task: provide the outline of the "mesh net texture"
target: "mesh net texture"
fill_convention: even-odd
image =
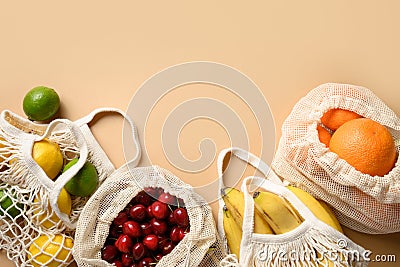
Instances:
[[[338,108],[352,111],[378,122],[387,128],[393,136],[398,155],[400,150],[400,119],[389,107],[367,88],[352,85],[331,83],[322,85],[312,90],[295,105],[282,127],[282,133],[277,152],[273,161],[272,166],[276,173],[296,186],[302,188],[318,198],[326,201],[334,210],[341,224],[358,231],[373,234],[391,233],[400,231],[400,223],[398,219],[400,215],[400,156],[398,158],[394,168],[384,177],[372,176],[359,172],[345,161],[332,152],[320,142],[316,128],[325,112],[333,108]]]

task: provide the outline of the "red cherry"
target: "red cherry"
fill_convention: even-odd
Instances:
[[[152,211],[152,205],[149,205],[146,210],[147,212],[147,217],[151,219],[152,218],[154,217]]]
[[[118,252],[117,248],[113,245],[106,245],[101,251],[101,258],[106,261],[109,262],[110,262],[115,259],[118,253]]]
[[[129,209],[129,214],[132,219],[136,221],[142,221],[146,218],[147,214],[147,210],[145,206],[141,204],[137,204],[133,206]]]
[[[171,226],[176,224],[176,223],[173,212],[171,212],[168,217],[168,224],[171,225]]]
[[[153,263],[153,259],[148,257],[149,258],[145,258],[140,261],[138,265],[140,267],[151,267],[154,262]]]
[[[170,237],[171,241],[176,242],[174,243],[178,243],[181,239],[180,238],[180,234],[181,230],[183,233],[183,229],[177,226],[176,226],[174,227],[173,227],[170,233]]]
[[[118,225],[112,224],[111,224],[109,232],[109,237],[114,238],[118,238],[121,233],[121,227],[116,226]]]
[[[123,234],[125,234],[132,238],[137,238],[141,236],[142,234],[142,232],[141,227],[139,223],[135,221],[128,221],[123,224],[122,229]]]
[[[143,240],[143,244],[149,249],[153,251],[155,251],[158,247],[158,241],[159,241],[157,236],[153,234],[145,236]]]
[[[135,204],[141,204],[145,206],[147,206],[151,204],[153,200],[152,199],[145,191],[140,191],[133,199]]]
[[[153,257],[157,260],[155,261],[160,261],[163,257],[163,255],[159,253],[160,254],[157,254]]]
[[[168,227],[166,222],[162,220],[154,218],[150,221],[153,230],[155,235],[162,235],[167,231]]]
[[[180,227],[179,235],[179,239],[182,240],[186,235],[189,231],[189,229],[186,231],[181,228]]]
[[[168,193],[164,193],[166,192],[162,193],[158,198],[158,201],[162,202],[169,205],[173,205],[175,206],[177,205],[177,201],[176,197]]]
[[[137,242],[139,243],[134,244],[132,250],[132,255],[134,259],[135,260],[139,260],[144,257],[144,256],[146,253],[146,248],[143,243]]]
[[[169,215],[169,209],[167,205],[166,204],[159,201],[155,201],[152,205],[152,213],[155,218],[160,219],[164,219],[168,217]]]
[[[152,226],[150,222],[144,222],[140,224],[142,230],[142,234],[145,235],[153,234],[153,231]]]
[[[129,220],[128,214],[124,211],[121,211],[114,220],[113,223],[118,226],[122,225],[124,223]]]
[[[173,212],[175,220],[178,226],[183,227],[187,227],[189,224],[189,218],[187,212],[185,208],[178,208],[173,211]]]
[[[172,241],[168,241],[161,247],[161,251],[163,255],[167,255],[168,254],[173,250],[175,246]]]
[[[115,242],[115,247],[120,251],[124,253],[128,253],[131,251],[133,244],[133,243],[131,239],[128,235],[124,234],[122,234]]]
[[[121,262],[124,267],[129,267],[133,262],[133,258],[128,254],[122,254],[121,258]]]
[[[116,260],[112,262],[113,265],[117,267],[124,267],[121,261],[117,260]]]

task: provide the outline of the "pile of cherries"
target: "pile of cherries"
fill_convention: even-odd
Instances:
[[[149,187],[140,192],[132,199],[127,207],[119,213],[110,226],[109,233],[104,246],[101,252],[102,259],[119,267],[142,267],[153,266],[165,256],[171,252],[174,248],[185,236],[190,231],[189,218],[183,200],[172,195],[166,192],[161,188],[155,188]]]

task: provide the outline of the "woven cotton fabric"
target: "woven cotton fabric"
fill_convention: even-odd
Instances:
[[[393,136],[398,155],[400,150],[400,118],[381,100],[370,90],[364,87],[345,84],[330,83],[319,86],[311,91],[296,104],[282,126],[282,133],[277,152],[272,163],[272,167],[279,176],[310,193],[316,197],[325,201],[333,208],[341,224],[357,231],[372,234],[379,234],[396,232],[400,231],[400,169],[400,157],[398,157],[394,167],[387,175],[380,177],[361,173],[320,143],[316,127],[321,121],[323,114],[330,109],[337,108],[353,111],[364,117],[378,122],[387,128]]]
[[[211,267],[218,266],[223,256],[220,242],[210,207],[201,196],[194,192],[192,187],[186,184],[171,173],[157,166],[137,167],[131,166],[127,163],[114,172],[96,192],[84,208],[78,221],[73,252],[74,257],[78,265],[84,267],[98,266],[103,267],[109,267],[114,266],[101,259],[101,250],[109,233],[110,226],[120,211],[124,209],[131,200],[135,196],[146,187],[161,187],[166,192],[183,199],[190,221],[190,232],[186,234],[185,238],[178,243],[171,253],[165,256],[157,263],[157,267],[169,267],[198,266]]]

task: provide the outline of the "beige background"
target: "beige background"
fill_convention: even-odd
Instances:
[[[398,65],[400,58],[399,15],[400,4],[397,0],[379,1],[320,1],[253,1],[246,4],[229,1],[207,1],[172,3],[168,1],[153,2],[115,1],[47,1],[26,1],[22,3],[2,0],[0,10],[0,108],[9,109],[22,115],[22,99],[27,90],[37,85],[45,85],[55,88],[60,94],[62,101],[62,116],[71,119],[77,119],[97,107],[110,106],[126,109],[137,88],[150,76],[172,65],[195,60],[219,62],[236,68],[252,79],[260,88],[268,101],[275,120],[276,136],[280,137],[280,127],[295,103],[311,89],[322,83],[333,82],[357,84],[370,88],[396,112],[400,114]],[[153,113],[146,132],[146,148],[149,158],[145,158],[141,165],[156,163],[170,170],[187,182],[198,185],[212,181],[216,171],[215,161],[202,173],[189,173],[180,171],[169,163],[164,156],[160,139],[161,127],[166,113],[183,99],[204,96],[220,99],[237,108],[236,112],[246,120],[246,128],[250,134],[250,150],[259,153],[260,135],[253,131],[254,119],[241,101],[223,92],[215,86],[193,85],[180,88],[178,94],[167,95]],[[200,156],[197,146],[204,137],[211,137],[219,150],[229,145],[229,133],[224,132],[222,127],[207,121],[196,121],[181,131],[180,144],[182,152],[188,159],[195,160]],[[125,162],[121,134],[122,120],[115,116],[107,116],[93,125],[93,130],[116,167]],[[373,251],[373,256],[379,254],[394,254],[400,262],[400,234],[380,235],[366,235],[345,229],[348,236],[366,248]],[[369,266],[397,266],[398,263],[373,263]],[[1,267],[14,266],[1,260]],[[189,87],[198,87],[188,94]],[[140,120],[142,113],[133,118]]]

